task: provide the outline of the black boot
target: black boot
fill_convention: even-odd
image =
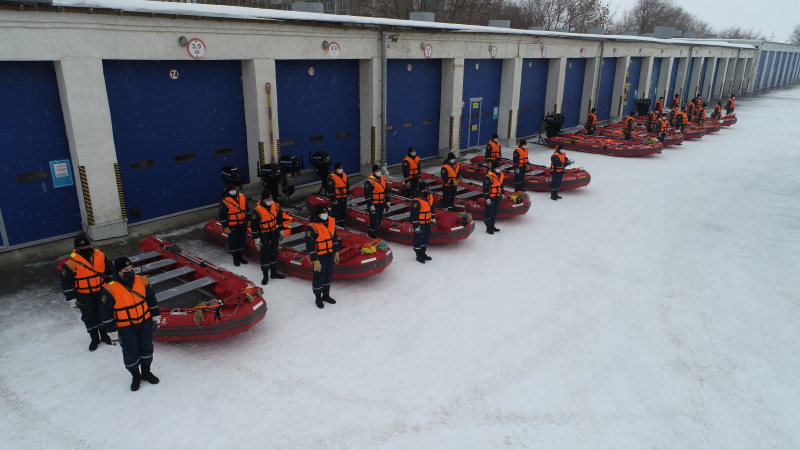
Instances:
[[[262,272],[263,276],[261,282],[262,285],[267,285],[269,281],[269,270],[267,269],[262,269]]]
[[[237,254],[235,253],[231,253],[233,258],[233,262],[236,267],[239,267],[240,265],[239,259]]]
[[[129,369],[129,370],[132,375],[132,379],[130,389],[131,387],[131,391],[138,391],[142,377],[141,377],[138,366],[137,367],[133,369]]]
[[[142,379],[149,382],[151,384],[157,384],[160,382],[159,378],[154,375],[150,370],[150,366],[148,365],[149,366],[142,365],[142,369],[141,378]]]
[[[557,199],[562,199],[562,196],[558,195],[558,192],[556,192],[556,195]]]
[[[324,308],[324,305],[322,301],[321,294],[322,296],[321,292],[315,292],[315,303],[318,308]]]
[[[487,225],[487,230],[485,231],[489,234],[494,234],[494,230],[492,226]]]
[[[100,328],[99,331],[101,341],[108,345],[113,345],[113,344],[110,338],[104,328]]]
[[[557,197],[556,191],[551,191],[551,195],[550,199],[553,200],[558,200],[558,195]]]
[[[243,264],[248,264],[248,262],[243,256],[243,251],[238,251],[238,252],[237,256],[240,263]]]
[[[322,300],[330,304],[335,304],[336,300],[331,297],[330,296],[329,291],[330,293],[330,286],[326,287],[324,287],[323,290]]]
[[[426,261],[428,261],[432,260],[432,257],[428,256],[426,252],[427,249],[425,248],[424,247],[421,251],[422,255]]]
[[[495,232],[500,232],[500,229],[494,226],[494,223],[492,226],[492,230]]]
[[[415,250],[416,256],[416,261],[417,261],[424,264],[426,261],[423,254],[421,250]]]
[[[89,331],[90,337],[91,337],[91,341],[89,346],[89,350],[91,351],[95,351],[100,343],[99,330],[96,328]]]
[[[278,273],[276,267],[272,267],[271,270],[271,278],[276,279],[284,279],[285,277],[285,275]]]

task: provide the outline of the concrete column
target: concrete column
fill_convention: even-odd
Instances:
[[[656,98],[664,97],[665,107],[668,107],[668,103],[669,99],[667,95],[672,71],[673,64],[676,63],[676,58],[672,57],[664,57],[662,60],[658,82]]]
[[[596,107],[597,99],[598,76],[601,69],[602,61],[602,57],[597,57],[593,58],[588,58],[586,62],[586,66],[583,90],[584,95],[581,104],[581,113],[579,116],[579,124],[583,125],[590,109]]]
[[[444,158],[450,150],[458,155],[460,147],[460,132],[464,71],[464,58],[442,59],[440,120],[439,141],[439,155]]]
[[[717,77],[717,82],[718,86],[715,87],[716,98],[722,98],[723,95],[733,93],[733,81],[734,75],[739,59],[737,58],[725,58],[720,64],[720,73]],[[725,66],[725,70],[723,72],[723,65]]]
[[[100,240],[128,234],[127,221],[123,216],[114,165],[117,160],[102,61],[99,57],[67,57],[55,63],[55,67],[73,168],[75,173],[83,228],[91,240]],[[80,167],[85,168],[85,185],[80,174]]]
[[[685,103],[685,95],[686,87],[689,82],[688,70],[689,64],[689,57],[678,57],[677,60],[678,68],[674,92],[678,94],[682,103]],[[666,100],[671,104],[671,98]]]
[[[551,113],[555,114],[561,112],[561,106],[563,102],[563,93],[565,81],[565,74],[567,59],[566,57],[549,59],[547,87],[546,91],[545,108],[546,114]],[[554,109],[550,110],[551,106]]]
[[[359,91],[361,116],[360,121],[360,152],[361,174],[367,176],[371,171],[372,163],[382,164],[382,156],[381,151],[385,151],[385,131],[381,126],[381,60],[379,56],[359,61]]]
[[[735,79],[734,83],[735,87],[738,83],[741,92],[752,92],[754,88],[755,76],[755,71],[757,67],[756,62],[757,58],[748,58],[744,66],[744,70],[742,74],[742,78],[737,82]]]
[[[523,58],[512,58],[504,59],[503,64],[499,105],[498,129],[498,134],[501,138],[501,145],[508,146],[516,146],[517,121],[519,106]]]
[[[615,72],[616,74],[614,82],[610,115],[612,122],[614,117],[618,118],[628,113],[622,111],[623,103],[626,92],[626,86],[628,74],[628,69],[630,61],[630,56],[617,57]]]
[[[251,183],[256,181],[260,172],[261,156],[261,149],[263,148],[264,163],[276,162],[278,158],[277,151],[277,142],[279,138],[278,127],[277,100],[278,96],[277,89],[275,60],[270,59],[242,60],[243,89],[245,117],[247,136],[249,178]],[[270,93],[266,92],[268,83],[270,88]],[[270,122],[270,106],[272,117]]]
[[[768,58],[765,63],[764,72],[762,76],[761,84],[760,88],[771,87],[771,80],[775,63],[775,58],[776,54],[773,52],[768,52]]]
[[[649,98],[650,90],[650,86],[653,68],[654,57],[650,56],[648,57],[643,57],[638,86],[638,98]]]
[[[698,82],[698,86],[704,94],[701,99],[704,97],[709,100],[712,96],[713,89],[714,87],[713,83],[717,64],[716,64],[718,57],[707,57],[706,60],[706,71],[703,82],[704,86],[700,86],[699,81]],[[722,62],[719,69],[722,70]]]
[[[702,69],[703,57],[696,57],[693,64],[691,74],[688,74],[688,81],[683,95],[682,104],[687,102],[697,95],[700,82],[700,77]]]

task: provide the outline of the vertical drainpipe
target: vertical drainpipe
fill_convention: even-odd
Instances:
[[[387,99],[387,50],[388,40],[386,31],[382,31],[381,34],[381,116],[381,131],[382,135],[381,152],[381,163],[383,173],[388,174],[388,153],[386,137],[387,137],[386,127],[387,123],[386,111]]]
[[[595,93],[594,107],[596,108],[599,103],[599,99],[600,85],[602,77],[603,64],[604,56],[604,41],[600,40],[600,57],[599,62],[600,64],[598,69],[597,82]],[[588,116],[588,111],[586,113]]]

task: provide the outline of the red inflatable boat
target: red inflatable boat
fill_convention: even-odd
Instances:
[[[683,133],[684,139],[697,139],[702,138],[707,133],[704,125],[694,123],[690,123],[685,128]],[[634,130],[646,131],[645,125],[645,118],[640,116],[636,118],[636,123]],[[609,123],[607,127],[619,128],[623,128],[623,121],[615,123]],[[670,126],[668,129],[668,133],[674,133],[677,128]]]
[[[485,200],[483,194],[482,186],[462,181],[457,187],[455,196],[454,205],[451,211],[456,212],[465,212],[471,215],[473,219],[480,220],[484,218],[485,210]],[[496,219],[504,219],[525,214],[530,210],[531,204],[530,198],[526,194],[507,192],[504,196],[497,212]],[[441,178],[422,172],[421,179],[427,183],[429,190],[434,199],[435,207],[440,208],[443,195]],[[386,186],[392,194],[403,195],[403,188],[402,183],[389,181]]]
[[[558,145],[564,145],[566,149],[598,154],[623,157],[634,157],[643,156],[661,153],[663,147],[661,143],[656,140],[653,143],[652,140],[630,141],[621,140],[602,136],[593,136],[569,133],[552,137],[545,139],[548,145],[555,148]]]
[[[389,195],[392,206],[384,213],[382,222],[378,231],[378,236],[389,241],[410,245],[413,241],[413,227],[409,220],[411,199],[393,194]],[[469,214],[452,212],[436,209],[436,223],[432,228],[430,244],[443,244],[465,239],[471,235],[475,228],[472,218]],[[351,189],[351,193],[346,214],[346,223],[351,226],[362,231],[367,232],[369,225],[369,216],[366,210],[363,187],[358,186]],[[329,199],[318,195],[314,195],[305,200],[309,211],[313,211],[318,203],[329,203]]]
[[[144,239],[139,247],[139,253],[128,256],[138,274],[147,275],[150,283],[155,291],[161,313],[161,326],[154,336],[156,341],[193,341],[225,338],[248,330],[265,317],[267,308],[262,289],[246,279],[186,252],[178,247],[153,236]],[[66,258],[57,263],[58,273]]]
[[[528,171],[525,176],[524,186],[527,190],[537,192],[549,192],[552,179],[552,175],[548,167],[534,164],[528,164]],[[590,174],[584,168],[570,168],[565,171],[560,189],[564,190],[578,188],[587,186],[591,180]],[[472,158],[470,164],[461,164],[461,173],[467,178],[483,181],[488,170],[486,166],[482,164],[484,160],[484,156],[477,156]],[[504,181],[504,185],[509,186],[513,186],[513,166],[509,163],[501,167],[505,176]]]
[[[610,127],[602,126],[596,128],[595,135],[600,136],[609,137],[624,141],[624,135],[621,128],[617,127]],[[681,145],[684,140],[684,136],[673,128],[671,130],[669,127],[662,146]],[[653,138],[657,141],[657,134],[646,132],[646,128],[636,126],[632,132],[632,138],[636,141],[645,141],[652,142]],[[583,135],[588,135],[587,130],[579,130],[574,134]]]
[[[333,274],[333,280],[362,278],[382,272],[393,261],[392,250],[378,239],[374,240],[364,235],[347,231],[342,228],[337,228],[340,250],[340,261],[335,267]],[[278,270],[297,277],[308,279],[312,279],[313,273],[313,265],[310,257],[306,250],[305,237],[305,229],[310,220],[284,210],[293,221],[288,225],[291,232],[279,245],[278,256]],[[227,246],[227,236],[218,220],[211,220],[204,227],[206,238],[214,242]],[[254,240],[248,235],[244,255],[256,261],[260,261],[260,250],[256,248]]]
[[[736,123],[737,119],[735,114],[731,114],[723,116],[721,120],[722,126],[730,126]]]

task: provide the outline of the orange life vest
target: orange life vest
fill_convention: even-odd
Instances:
[[[75,289],[78,294],[83,294],[94,293],[100,291],[105,283],[105,257],[101,251],[95,249],[91,263],[85,259],[75,250],[71,253],[69,258],[65,263],[75,274],[74,280],[75,284]]]
[[[686,113],[689,114],[693,114],[693,113],[695,109],[695,104],[692,102],[688,102],[686,108]]]
[[[381,204],[385,203],[386,197],[386,182],[385,177],[381,177],[379,181],[374,175],[370,175],[367,180],[371,182],[373,187],[371,196],[371,200],[373,204]]]
[[[259,233],[263,233],[275,231],[278,227],[277,223],[278,213],[278,204],[274,202],[270,207],[265,207],[261,202],[253,209],[259,217]]]
[[[673,96],[671,108],[674,109],[679,108],[680,106],[679,96],[678,98],[677,94],[674,98]]]
[[[624,122],[624,128],[628,129],[629,131],[633,129],[635,122],[635,120],[631,115],[627,116]]]
[[[728,100],[727,101],[730,106],[728,108],[726,105],[726,109],[734,109],[735,107],[735,99],[733,98],[728,98]]]
[[[235,200],[229,196],[226,196],[223,201],[228,208],[228,226],[234,226],[240,225],[245,222],[246,212],[246,199],[244,195],[240,193],[237,194],[237,199]]]
[[[489,196],[492,197],[497,197],[501,195],[503,191],[502,185],[505,177],[505,175],[501,172],[498,174],[493,171],[489,171],[487,176],[489,177],[492,183],[490,187]]]
[[[661,134],[666,134],[669,124],[669,120],[665,119],[662,118],[659,122],[659,129],[658,133]]]
[[[149,284],[146,276],[135,275],[131,291],[119,282],[113,281],[107,284],[105,288],[113,297],[114,305],[113,304],[115,322],[118,328],[132,325],[140,323],[151,316],[149,306],[146,301],[146,288]]]
[[[557,157],[561,163],[561,167],[555,167],[555,166],[551,161],[551,165],[550,170],[556,172],[564,172],[564,165],[566,162],[566,155],[564,152],[558,153],[560,152],[554,152],[553,155]]]
[[[655,110],[650,113],[648,120],[651,124],[655,124],[658,120],[658,114]]]
[[[490,146],[490,151],[489,158],[494,159],[499,159],[501,156],[501,147],[499,143],[492,140],[490,140],[488,144],[489,148]]]
[[[721,105],[716,105],[714,109],[714,114],[718,116],[721,115],[721,111],[722,109]]]
[[[419,169],[419,165],[420,157],[416,156],[412,158],[407,155],[405,156],[404,161],[408,162],[408,178],[420,178]]]
[[[679,124],[688,124],[688,118],[686,113],[682,111],[676,113],[676,123]]]
[[[343,198],[347,197],[348,184],[347,177],[346,173],[338,174],[335,171],[328,176],[334,181],[334,192],[335,198]]]
[[[317,255],[323,255],[332,252],[334,247],[333,236],[335,233],[335,219],[328,217],[328,222],[327,227],[325,224],[317,222],[310,222],[309,225],[316,231],[315,248]]]
[[[445,170],[447,172],[447,176],[450,178],[456,178],[458,177],[459,169],[459,164],[455,162],[454,166],[452,166],[448,164],[446,164],[442,166]]]
[[[518,163],[517,165],[521,167],[525,167],[527,166],[529,161],[528,156],[528,149],[520,147],[515,150],[519,154],[518,159]]]
[[[661,100],[657,100],[659,101],[656,101],[654,108],[655,111],[661,111],[663,108],[663,103]]]
[[[596,115],[596,114],[590,112],[587,116],[586,125],[587,126],[595,126],[597,122]]]
[[[418,218],[418,223],[422,224],[426,224],[431,223],[432,219],[432,210],[431,205],[433,201],[432,195],[428,194],[427,198],[416,197],[413,199],[419,201],[420,205],[419,213]]]

